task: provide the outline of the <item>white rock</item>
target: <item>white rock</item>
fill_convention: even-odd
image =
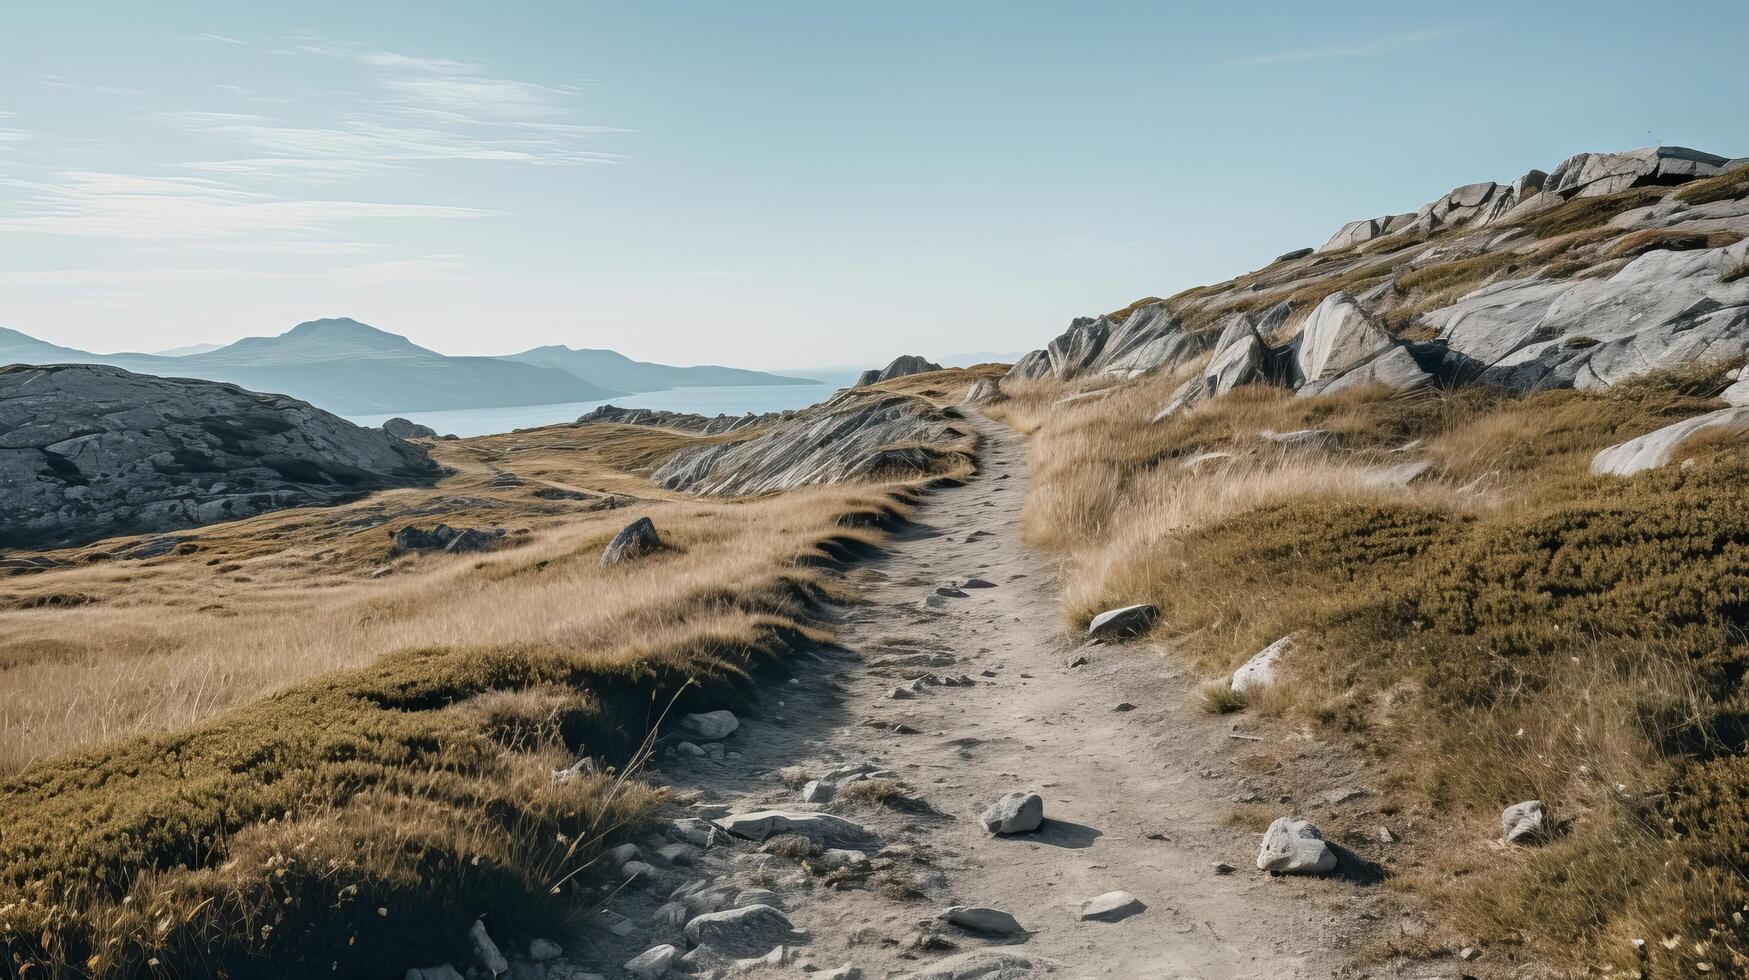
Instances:
[[[812,803],[828,803],[836,796],[836,788],[833,784],[816,780],[811,780],[803,787],[801,798],[803,802]]]
[[[1144,911],[1145,905],[1128,892],[1120,890],[1109,892],[1080,903],[1079,918],[1084,921],[1116,922]]]
[[[780,909],[784,908],[783,898],[777,893],[769,889],[756,887],[743,890],[734,897],[733,906],[766,905]]]
[[[536,962],[543,962],[557,958],[563,954],[563,948],[556,942],[542,938],[536,938],[529,941],[528,955],[529,959]]]
[[[680,951],[674,946],[669,944],[661,944],[647,950],[623,965],[625,971],[639,978],[658,978],[666,974],[680,955]]]
[[[820,857],[820,862],[830,869],[855,866],[868,862],[868,858],[866,853],[860,850],[833,848],[824,850]]]
[[[980,821],[989,833],[999,835],[1026,833],[1036,830],[1043,824],[1044,804],[1040,794],[1029,792],[1011,792],[998,799],[981,814]]]
[[[615,865],[622,865],[629,861],[636,859],[641,853],[639,847],[632,843],[626,843],[610,849],[604,855],[607,861]]]
[[[469,928],[468,937],[470,951],[475,961],[493,976],[499,976],[509,972],[509,964],[488,933],[483,921],[476,919]]]
[[[844,818],[824,813],[771,810],[728,815],[717,822],[720,827],[733,836],[756,841],[762,841],[779,834],[796,833],[819,842],[830,840],[856,841],[868,839],[873,836],[862,826]]]
[[[1322,874],[1333,870],[1338,862],[1337,855],[1323,839],[1316,827],[1305,821],[1285,817],[1276,819],[1264,834],[1256,865],[1261,870],[1285,874]]]
[[[1545,832],[1546,816],[1545,808],[1540,800],[1529,800],[1515,804],[1504,809],[1501,820],[1503,840],[1509,843],[1533,843],[1540,839]]]
[[[1690,439],[1703,433],[1736,434],[1749,430],[1749,407],[1733,407],[1686,419],[1600,451],[1593,458],[1590,469],[1594,475],[1630,476],[1646,470],[1663,466],[1670,462],[1680,447]]]
[[[949,923],[974,932],[996,935],[1017,935],[1026,931],[1011,913],[992,908],[977,906],[954,906],[944,912],[941,917]]]
[[[713,741],[727,737],[738,729],[739,721],[732,712],[725,710],[709,711],[711,712],[688,714],[681,719],[681,727],[692,733],[702,741]]]
[[[707,821],[696,818],[682,818],[670,822],[667,829],[670,836],[699,847],[707,847],[712,844],[716,836],[714,827]]]
[[[1229,688],[1236,693],[1243,694],[1261,689],[1275,682],[1277,677],[1275,668],[1281,657],[1293,649],[1293,638],[1289,636],[1280,639],[1261,650],[1233,673]]]

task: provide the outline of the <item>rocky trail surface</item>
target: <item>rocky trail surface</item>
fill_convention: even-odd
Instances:
[[[1318,978],[1364,974],[1345,965],[1345,952],[1388,917],[1383,890],[1360,873],[1321,878],[1274,877],[1255,870],[1258,832],[1229,825],[1235,802],[1255,800],[1237,760],[1253,744],[1195,706],[1195,681],[1146,643],[1079,647],[1062,629],[1053,562],[1021,544],[1019,522],[1027,481],[1023,440],[996,424],[973,418],[982,435],[981,473],[967,485],[934,493],[884,553],[851,569],[866,602],[841,611],[840,648],[797,663],[794,677],[724,737],[727,719],[696,715],[684,720],[656,763],[655,778],[675,786],[683,803],[659,833],[621,850],[607,907],[563,945],[579,959],[546,968],[547,977],[626,976],[1003,977]],[[1045,819],[1035,831],[1003,835],[988,832],[980,815],[997,799],[1014,792],[1039,794]],[[1293,800],[1270,800],[1283,815],[1296,812]]]

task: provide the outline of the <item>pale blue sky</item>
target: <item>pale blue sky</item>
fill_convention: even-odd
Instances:
[[[1232,276],[1295,246],[1318,244],[1347,219],[1412,208],[1457,184],[1551,167],[1572,152],[1667,143],[1749,155],[1749,91],[1742,78],[1749,6],[1739,0],[1658,7],[1604,2],[1420,4],[883,2],[349,3],[81,3],[14,5],[0,43],[0,325],[91,350],[152,349],[280,331],[303,319],[349,314],[449,353],[505,352],[546,343],[614,347],[639,358],[777,367],[876,362],[895,354],[1024,349],[1042,344],[1072,317]]]

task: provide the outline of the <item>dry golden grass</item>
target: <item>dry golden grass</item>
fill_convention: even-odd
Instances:
[[[1597,449],[1715,406],[1725,365],[1700,365],[1600,392],[1556,391],[1521,397],[1468,389],[1403,398],[1376,391],[1303,399],[1265,389],[1243,390],[1155,424],[1147,422],[1177,379],[1143,379],[1094,402],[1057,405],[1049,389],[1020,390],[1000,411],[1009,423],[1032,433],[1032,483],[1024,524],[1029,539],[1062,555],[1066,565],[1065,617],[1076,626],[1102,608],[1147,600],[1163,610],[1154,636],[1215,682],[1267,643],[1294,632],[1297,644],[1282,667],[1293,680],[1239,700],[1212,690],[1207,708],[1279,716],[1355,745],[1380,764],[1382,787],[1421,828],[1398,886],[1435,902],[1447,927],[1431,940],[1527,945],[1555,961],[1638,965],[1631,938],[1652,943],[1646,964],[1657,975],[1684,975],[1699,961],[1726,972],[1749,970],[1749,932],[1732,914],[1749,901],[1749,795],[1743,592],[1749,585],[1749,518],[1739,488],[1749,461],[1738,442],[1695,444],[1693,470],[1672,467],[1627,481],[1590,477],[1586,464]],[[1495,846],[1501,806],[1531,797],[1547,800],[1561,825],[1560,837],[1534,850]],[[1332,448],[1289,452],[1257,434],[1320,428],[1336,437]],[[1433,464],[1419,481],[1400,487],[1368,476],[1405,458]]]
[[[591,426],[589,430],[561,427],[435,446],[440,460],[461,471],[432,490],[399,490],[340,508],[283,512],[184,534],[200,551],[148,561],[102,561],[0,582],[0,637],[0,772],[107,739],[178,728],[320,674],[366,664],[393,650],[481,643],[598,644],[618,649],[633,640],[660,642],[665,613],[736,582],[760,582],[810,548],[841,513],[874,505],[864,488],[808,488],[767,500],[707,503],[680,499],[608,464],[638,463],[687,437],[630,427]],[[390,556],[389,533],[400,526],[441,521],[457,526],[500,526],[529,531],[500,551],[474,556]],[[597,559],[607,540],[630,520],[648,514],[675,550],[631,569],[604,569]],[[637,496],[618,509],[596,509],[598,500],[543,500],[534,491],[547,486]],[[492,488],[488,466],[529,481],[518,487]],[[79,596],[79,606],[22,608],[54,596]]]
[[[882,524],[905,511],[921,481],[806,488],[754,500],[695,501],[661,491],[640,476],[693,436],[629,426],[556,427],[436,446],[451,474],[435,489],[394,491],[338,508],[289,511],[190,532],[171,555],[138,563],[110,556],[124,541],[60,553],[75,566],[3,581],[0,728],[9,774],[0,775],[0,947],[9,972],[39,977],[122,977],[167,970],[178,975],[386,975],[406,969],[409,954],[449,958],[471,919],[490,909],[497,929],[545,933],[591,899],[595,856],[648,816],[662,794],[630,778],[665,712],[741,705],[760,671],[778,670],[787,651],[830,638],[813,625],[810,607],[838,588],[830,560],[878,541]],[[393,529],[437,522],[514,529],[503,549],[476,555],[390,556]],[[605,542],[635,516],[651,516],[669,547],[630,565],[600,566]],[[965,475],[973,436],[941,449],[947,476]],[[602,767],[559,781],[554,774],[582,756]]]

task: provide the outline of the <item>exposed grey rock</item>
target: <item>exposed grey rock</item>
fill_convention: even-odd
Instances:
[[[467,937],[471,955],[479,966],[493,976],[499,976],[509,972],[509,964],[487,931],[483,921],[476,919],[470,926]]]
[[[1686,419],[1600,451],[1593,457],[1590,468],[1593,474],[1602,475],[1628,476],[1668,464],[1681,446],[1690,439],[1703,433],[1736,434],[1749,429],[1749,407],[1732,407]]]
[[[990,834],[1005,835],[1033,832],[1043,824],[1044,804],[1041,795],[1031,792],[1010,792],[997,800],[982,812],[979,820]]]
[[[910,375],[943,370],[942,366],[917,355],[904,355],[896,358],[883,369],[871,369],[862,373],[855,386],[859,387]]]
[[[648,980],[666,975],[671,967],[680,956],[680,952],[674,945],[662,944],[650,948],[624,964],[622,968],[631,975]]]
[[[814,980],[863,980],[864,972],[859,968],[847,963],[833,969],[813,974]]]
[[[1749,239],[1723,248],[1685,251],[1656,250],[1640,255],[1609,277],[1568,280],[1516,279],[1485,285],[1426,317],[1467,374],[1487,383],[1520,390],[1560,387],[1601,388],[1653,370],[1706,360],[1725,360],[1749,353],[1749,277],[1726,283],[1725,277],[1749,260]]]
[[[1018,935],[1027,931],[1010,913],[993,908],[978,906],[953,906],[944,912],[941,917],[949,923],[974,932],[1003,936]]]
[[[423,447],[347,421],[292,398],[251,392],[230,384],[154,377],[98,365],[13,366],[0,370],[0,546],[47,547],[81,543],[105,536],[171,530],[246,517],[282,507],[339,503],[375,489],[431,483],[439,472]]]
[[[1527,844],[1541,840],[1546,835],[1546,811],[1541,800],[1529,800],[1504,808],[1501,820],[1503,840],[1509,843]]]
[[[787,424],[774,427],[741,441],[698,446],[681,450],[655,471],[651,478],[666,488],[710,495],[739,495],[772,492],[802,485],[927,472],[935,467],[936,454],[930,447],[943,446],[952,440],[950,420],[941,411],[916,399],[900,395],[852,390],[796,414]]]
[[[811,779],[803,788],[801,795],[802,802],[811,803],[828,803],[836,796],[836,788],[833,784]]]
[[[688,413],[639,408],[623,408],[611,405],[602,405],[578,418],[573,424],[578,426],[599,423],[653,426],[711,435],[742,430],[783,421],[796,415],[798,410],[736,416],[720,415],[712,417]]]
[[[727,737],[739,729],[739,720],[732,712],[720,709],[702,713],[689,713],[681,719],[680,726],[701,741],[716,741]]]
[[[1743,378],[1735,381],[1722,392],[1720,396],[1727,404],[1737,407],[1749,406],[1749,378]]]
[[[770,810],[728,815],[720,819],[717,824],[730,835],[756,841],[762,841],[779,834],[799,834],[819,843],[832,842],[858,842],[870,839],[872,835],[862,826],[844,818],[824,813]]]
[[[1001,395],[1000,387],[997,382],[988,378],[981,378],[970,385],[958,404],[965,405],[976,405],[988,403],[999,399]]]
[[[1143,634],[1152,627],[1160,611],[1153,604],[1141,603],[1109,610],[1099,614],[1090,621],[1087,636],[1103,639],[1125,638]]]
[[[1212,332],[1193,333],[1186,330],[1180,316],[1164,301],[1139,305],[1119,323],[1110,317],[1078,318],[1043,350],[1026,355],[1011,368],[1003,383],[1046,379],[1067,380],[1087,375],[1107,375],[1123,378],[1187,362],[1209,348],[1217,338]]]
[[[1084,921],[1116,922],[1140,913],[1147,907],[1131,894],[1122,890],[1105,893],[1080,903],[1079,918]]]
[[[1302,247],[1279,255],[1274,261],[1277,263],[1292,261],[1315,254],[1315,249],[1311,247]]]
[[[381,427],[383,431],[394,437],[403,439],[426,438],[434,438],[438,435],[434,429],[400,417],[395,417],[384,422]]]
[[[1546,184],[1547,191],[1569,198],[1607,195],[1642,185],[1679,183],[1719,173],[1729,161],[1723,157],[1683,147],[1658,146],[1616,153],[1581,153],[1567,159],[1550,174]]]
[[[1256,864],[1260,870],[1285,874],[1324,874],[1334,869],[1338,862],[1337,856],[1315,827],[1306,821],[1283,817],[1275,820],[1264,834]]]
[[[1326,297],[1307,319],[1294,345],[1294,362],[1301,395],[1323,393],[1363,383],[1381,383],[1400,390],[1416,387],[1432,380],[1417,365],[1412,356],[1369,317],[1350,293],[1338,292]]]
[[[715,827],[707,821],[696,818],[680,818],[670,822],[667,831],[670,836],[699,847],[708,847],[714,843],[717,835]]]
[[[446,524],[439,524],[429,529],[410,525],[391,532],[392,552],[401,553],[439,550],[451,553],[472,553],[490,550],[502,544],[507,534],[506,529],[453,528]]]
[[[610,565],[637,559],[661,549],[663,543],[651,519],[646,516],[637,519],[618,532],[603,551],[602,565]]]
[[[796,929],[784,913],[768,905],[749,905],[703,914],[686,923],[684,932],[688,942],[698,946],[706,946],[717,952],[734,957],[761,956],[777,946],[792,944],[807,937]]]
[[[535,962],[546,962],[557,958],[563,955],[563,949],[558,943],[542,938],[535,938],[530,940],[528,950],[528,958]]]
[[[1198,376],[1189,380],[1176,391],[1155,421],[1205,400],[1215,398],[1237,387],[1260,379],[1267,348],[1257,331],[1253,319],[1244,313],[1231,317],[1216,343],[1209,364]]]
[[[1293,649],[1293,638],[1289,636],[1281,638],[1257,653],[1233,673],[1229,687],[1234,693],[1244,694],[1268,686],[1276,681],[1275,667],[1280,658]]]

